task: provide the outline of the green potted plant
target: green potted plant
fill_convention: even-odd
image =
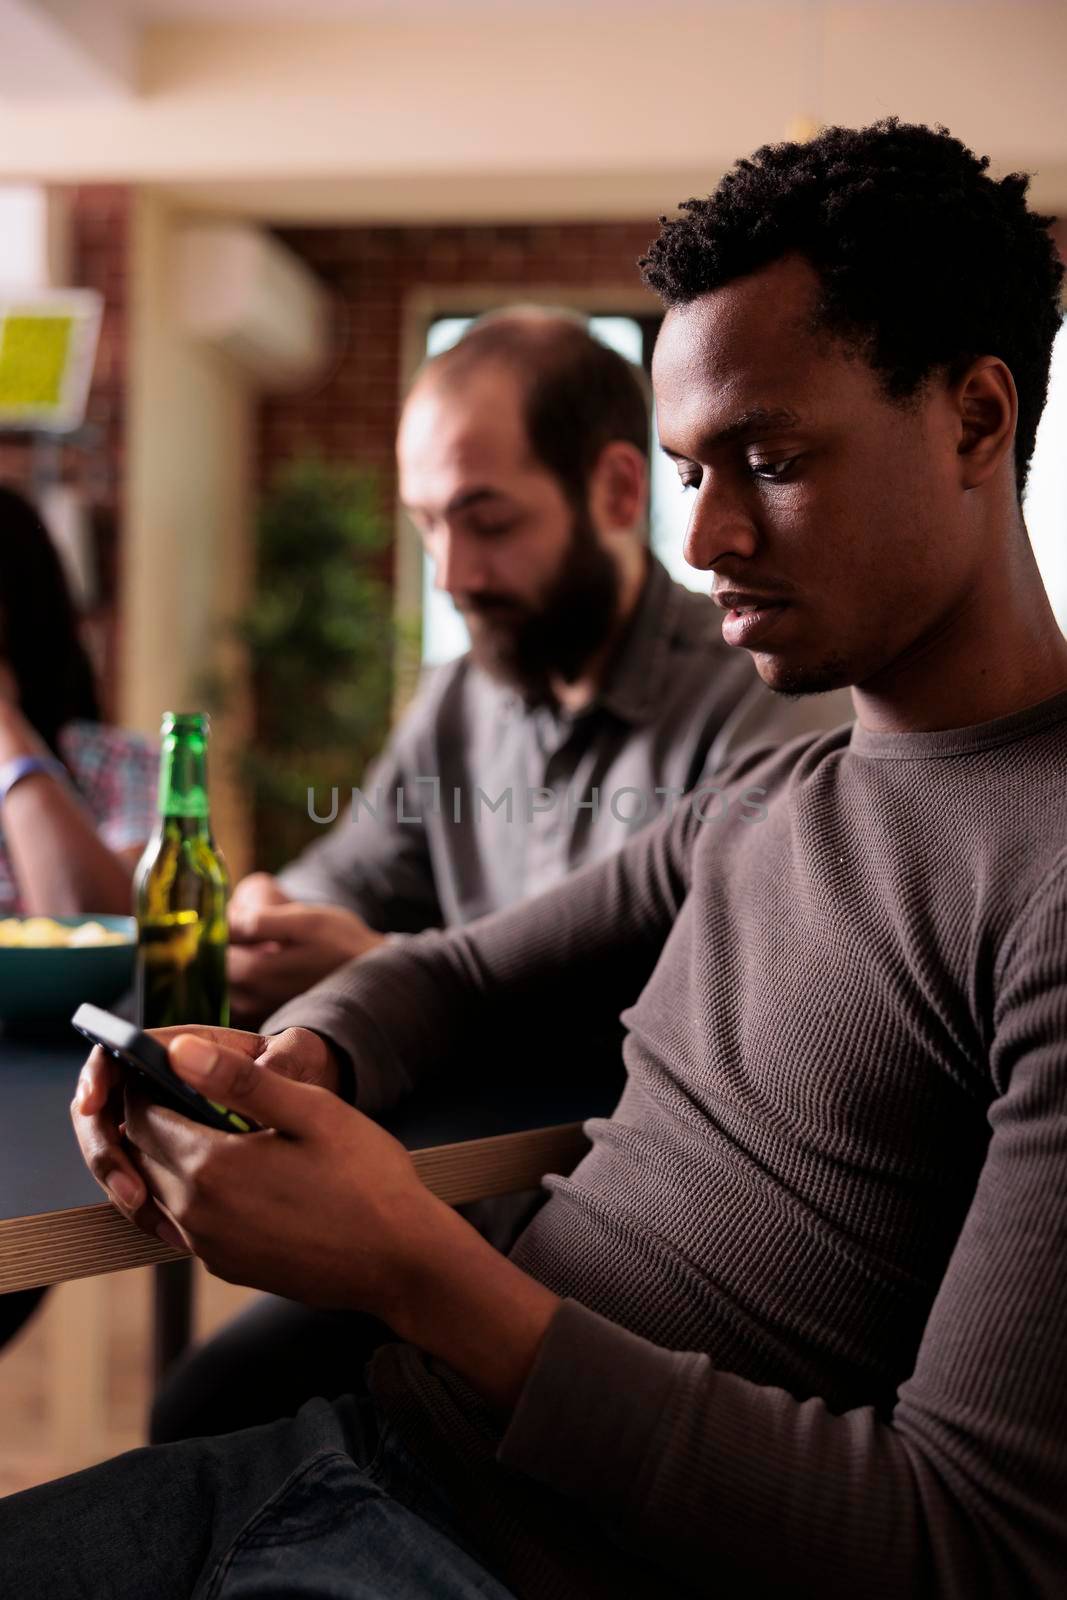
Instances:
[[[319,813],[329,814],[331,786],[338,786],[341,813],[370,760],[383,743],[389,727],[395,631],[391,591],[385,577],[389,532],[375,479],[367,472],[310,459],[289,463],[278,472],[263,499],[259,517],[254,595],[234,627],[245,647],[252,690],[254,735],[237,754],[237,772],[253,806],[256,866],[275,871],[323,830],[309,815],[308,790],[313,788]],[[216,683],[211,698],[220,701]]]

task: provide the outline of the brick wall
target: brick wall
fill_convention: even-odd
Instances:
[[[60,447],[58,462],[63,480],[79,488],[90,508],[100,581],[99,603],[87,621],[86,633],[98,670],[106,708],[114,704],[116,648],[116,600],[123,508],[124,445],[129,227],[132,194],[127,186],[86,184],[71,191],[71,286],[99,289],[104,298],[103,320],[85,420],[98,433],[92,448]],[[32,477],[32,445],[25,435],[1,434],[0,439],[0,481],[28,490]]]
[[[457,290],[458,309],[464,309],[463,286],[514,286],[536,300],[538,288],[635,291],[640,285],[635,263],[657,231],[654,218],[645,223],[411,227],[328,227],[279,230],[278,237],[306,262],[337,297],[337,353],[332,372],[312,392],[264,401],[259,416],[260,481],[265,481],[278,463],[311,450],[329,459],[369,466],[379,472],[387,507],[391,506],[394,489],[393,445],[401,398],[404,302],[417,291],[432,291],[446,312],[449,290]],[[1067,259],[1067,218],[1053,229],[1060,248]],[[659,303],[649,295],[650,310]]]
[[[464,286],[516,288],[533,301],[541,288],[641,292],[635,262],[657,230],[654,220],[647,223],[469,226],[304,228],[279,230],[278,238],[303,259],[336,296],[337,355],[331,373],[310,393],[268,399],[261,407],[259,434],[261,481],[266,481],[278,463],[312,450],[330,460],[370,467],[379,474],[386,509],[391,508],[394,491],[394,441],[401,399],[405,303],[417,291],[434,291],[442,311],[449,311],[449,291],[456,291],[456,309],[465,310]],[[649,309],[658,304],[649,294]]]

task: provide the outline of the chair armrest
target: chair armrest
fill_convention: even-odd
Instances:
[[[411,1151],[418,1177],[440,1198],[453,1205],[537,1187],[544,1172],[569,1173],[590,1147],[580,1121]]]

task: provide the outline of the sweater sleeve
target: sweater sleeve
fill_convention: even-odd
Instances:
[[[425,825],[421,821],[427,797],[415,777],[419,765],[412,752],[429,717],[423,698],[414,705],[364,778],[357,806],[342,805],[340,815],[327,832],[280,872],[277,879],[285,893],[298,901],[339,905],[357,913],[370,927],[378,931],[407,933],[440,926],[443,919]]]
[[[618,1014],[635,999],[650,973],[687,892],[691,841],[699,822],[692,808],[686,807],[638,834],[618,853],[577,873],[542,895],[449,932],[429,932],[391,943],[370,956],[349,963],[275,1013],[263,1027],[269,1033],[296,1026],[314,1030],[331,1042],[351,1064],[355,1075],[355,1104],[370,1115],[381,1115],[431,1078],[438,1067],[489,1053],[510,1042],[524,1062],[556,1059],[562,1046],[561,1020],[592,1038],[617,1025]]]
[[[917,1600],[1051,1600],[1067,1592],[1067,894],[1061,875],[1029,908],[1020,935],[1005,945],[999,975],[989,1067],[994,1088],[987,1155],[961,1234],[929,1314],[917,1358],[889,1417],[866,1407],[834,1415],[818,1397],[804,1399],[716,1370],[706,1355],[660,1348],[568,1300],[557,1312],[500,1446],[499,1460],[597,1511],[616,1538],[690,1583],[722,1579],[723,1590],[785,1596],[879,1596]]]

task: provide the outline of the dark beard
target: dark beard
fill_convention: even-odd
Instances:
[[[590,658],[606,641],[618,614],[619,576],[614,562],[600,544],[585,508],[575,515],[569,548],[556,581],[538,608],[490,602],[484,609],[469,604],[462,610],[471,632],[471,655],[476,664],[496,680],[518,689],[529,702],[551,699],[550,680],[555,676],[570,684],[578,678]]]

